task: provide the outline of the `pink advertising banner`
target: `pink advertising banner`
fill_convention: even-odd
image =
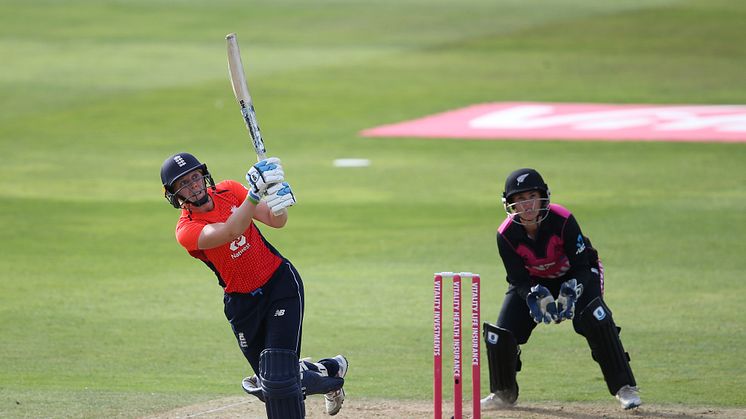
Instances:
[[[369,137],[415,137],[473,139],[580,140],[722,142],[746,142],[746,105],[631,105],[518,102],[501,102],[474,105],[413,120],[362,130],[361,135]]]

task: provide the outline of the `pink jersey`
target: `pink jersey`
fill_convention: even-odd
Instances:
[[[207,189],[214,203],[213,211],[202,213],[183,210],[176,226],[176,239],[192,256],[205,262],[214,270],[227,293],[247,293],[265,285],[282,261],[282,257],[264,238],[253,221],[243,234],[231,242],[209,249],[199,249],[197,242],[204,225],[225,222],[235,209],[243,203],[248,193],[245,187],[236,181],[226,180],[217,184],[215,190]]]

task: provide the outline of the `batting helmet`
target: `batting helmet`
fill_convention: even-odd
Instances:
[[[176,153],[165,160],[161,167],[160,173],[164,191],[164,195],[168,202],[176,208],[181,208],[181,204],[173,188],[175,182],[180,178],[193,170],[198,169],[202,172],[207,185],[208,184],[214,188],[215,184],[207,168],[206,164],[201,163],[196,157],[189,153]],[[199,202],[194,204],[201,205]],[[205,195],[205,200],[207,199],[207,195]]]
[[[544,215],[539,221],[543,220],[546,216],[549,203],[550,191],[548,186],[544,181],[542,177],[535,169],[527,168],[523,168],[514,171],[509,174],[505,182],[505,187],[502,196],[502,201],[506,211],[510,215],[513,211],[513,204],[510,199],[516,194],[529,191],[538,191],[542,197],[542,208]],[[520,223],[520,220],[513,220]]]

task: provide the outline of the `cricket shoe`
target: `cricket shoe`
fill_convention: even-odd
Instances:
[[[639,396],[639,392],[638,388],[629,385],[625,385],[619,389],[615,396],[620,403],[622,408],[626,410],[631,409],[638,407],[642,404],[641,400]]]
[[[325,403],[326,413],[331,416],[336,415],[340,410],[345,399],[345,392],[343,388],[325,394]],[[334,360],[338,363],[339,369],[336,376],[340,378],[344,378],[348,369],[348,362],[346,358],[340,354],[332,358]]]
[[[515,389],[499,390],[487,396],[480,401],[481,410],[483,411],[498,410],[511,407],[515,405],[518,395],[517,384]]]
[[[260,401],[265,402],[263,393],[257,375],[253,375],[242,380],[242,387],[245,392],[250,395],[257,397]]]

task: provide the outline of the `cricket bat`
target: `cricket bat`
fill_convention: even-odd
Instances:
[[[248,87],[242,62],[237,38],[235,33],[231,33],[226,36],[229,71],[230,78],[234,95],[239,105],[243,119],[251,137],[254,149],[258,160],[262,160],[266,158],[266,150],[257,119],[253,103]],[[284,209],[274,215],[281,215],[287,211]]]

